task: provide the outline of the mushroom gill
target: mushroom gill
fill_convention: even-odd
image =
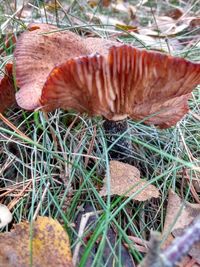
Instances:
[[[54,68],[49,75],[42,90],[40,102],[44,110],[51,111],[57,108],[69,109],[71,108],[81,112],[86,112],[90,115],[103,115],[106,119],[116,121],[129,117],[138,120],[144,120],[148,124],[154,124],[163,127],[169,127],[176,124],[188,111],[187,101],[192,91],[200,82],[200,64],[190,62],[184,59],[170,56],[156,52],[150,52],[125,45],[117,47],[111,47],[106,54],[102,55],[97,54],[72,58]]]

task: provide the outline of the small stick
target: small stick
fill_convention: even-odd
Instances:
[[[83,236],[85,228],[90,217],[98,214],[102,213],[102,211],[98,211],[96,212],[89,212],[83,215],[81,219],[80,225],[78,233],[78,239],[81,239],[82,235]],[[75,267],[77,262],[79,252],[81,245],[81,241],[79,241],[76,245],[75,250],[74,248],[73,258],[72,260],[74,265]]]
[[[171,265],[168,266],[171,267],[175,266],[176,263],[181,260],[183,256],[184,256],[188,253],[191,248],[195,243],[200,241],[200,217],[199,215],[187,229],[182,236],[175,238],[171,245],[165,250],[163,252],[161,255],[161,256],[164,260],[164,262],[169,262]]]
[[[8,126],[15,132],[17,133],[26,140],[29,141],[33,142],[32,141],[32,140],[17,128],[5,117],[4,117],[2,113],[0,113],[0,119]]]
[[[93,149],[96,136],[96,126],[94,126],[94,131],[91,142],[90,141],[89,147],[87,151],[87,155],[91,155],[91,153]],[[89,158],[85,158],[85,168],[87,168],[89,162]]]
[[[35,220],[39,212],[40,206],[41,208],[42,202],[43,202],[46,195],[48,189],[50,185],[50,183],[48,182],[45,188],[40,201],[36,209],[33,217],[33,222]]]
[[[160,249],[160,237],[159,233],[155,232],[152,234],[149,245],[149,251],[144,259],[141,264],[140,267],[174,267],[190,250],[194,244],[200,241],[200,216],[198,216],[193,222],[185,231],[181,236],[174,239],[174,240],[169,247],[162,251]]]

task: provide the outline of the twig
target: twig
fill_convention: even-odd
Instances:
[[[45,188],[40,201],[37,207],[33,216],[33,222],[35,220],[39,212],[39,210],[43,202],[46,195],[48,189],[50,185],[50,183],[48,182]]]
[[[149,251],[140,266],[141,267],[172,267],[176,266],[176,263],[180,261],[190,250],[192,246],[196,243],[200,241],[200,216],[198,216],[193,222],[185,231],[182,236],[175,238],[171,245],[161,252],[160,247],[160,234],[156,232],[153,233],[150,240],[149,247]]]
[[[95,138],[96,138],[96,126],[94,126],[94,133],[92,137],[92,139],[89,145],[88,152],[87,150],[87,155],[91,155],[92,150],[93,150]],[[89,158],[85,158],[85,168],[88,166]]]
[[[98,211],[94,212],[89,212],[83,215],[81,219],[80,225],[78,233],[78,236],[77,236],[80,241],[76,244],[76,246],[74,250],[73,257],[72,261],[73,261],[74,266],[76,266],[77,261],[80,248],[82,243],[81,244],[81,239],[84,233],[85,228],[90,217],[98,214],[102,213],[102,211]]]
[[[0,119],[8,126],[15,132],[17,133],[27,141],[31,141],[32,143],[32,140],[17,128],[5,117],[4,117],[2,113],[0,113]]]

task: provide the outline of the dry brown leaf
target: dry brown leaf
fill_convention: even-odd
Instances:
[[[57,1],[53,0],[51,1],[47,1],[49,2],[45,4],[44,7],[44,8],[46,11],[55,12],[60,9],[61,9],[61,7],[58,3]]]
[[[200,215],[200,204],[192,204],[188,202],[183,202],[179,196],[174,192],[170,189],[169,193],[167,211],[164,228],[163,235],[165,235],[171,231],[172,235],[175,237],[180,236],[188,225],[199,215]],[[200,253],[199,255],[200,247],[200,243],[199,243],[195,245],[194,245],[192,249],[190,250],[189,255],[192,257],[200,264]],[[167,239],[167,244],[169,243],[169,239],[171,240],[173,236],[169,237],[168,241]],[[175,223],[176,218],[179,213],[180,211],[180,215]],[[171,226],[173,226],[172,228],[171,230]]]
[[[187,101],[192,91],[200,82],[200,64],[190,62],[181,58],[172,57],[161,53],[137,49],[126,45],[122,45],[119,47],[112,47],[108,50],[108,54],[98,55],[92,55],[69,60],[53,69],[48,78],[43,89],[41,99],[41,104],[45,110],[50,111],[59,108],[68,109],[72,108],[80,112],[85,112],[91,115],[101,115],[110,120],[121,120],[128,116],[139,121],[145,118],[145,123],[157,125],[163,128],[167,128],[177,123],[188,111],[188,106]]]
[[[89,6],[93,8],[97,6],[102,5],[103,7],[107,7],[111,4],[111,0],[100,0],[102,1],[96,0],[88,0],[87,2]]]
[[[140,189],[147,184],[146,180],[140,178],[140,171],[135,167],[131,165],[122,162],[116,161],[110,161],[110,195],[118,195],[122,196],[122,195],[127,197],[131,196]],[[152,198],[158,198],[159,196],[159,192],[157,188],[155,186],[151,185],[147,185],[142,191],[133,196],[133,199],[136,200],[141,201],[145,201]],[[102,196],[106,196],[108,194],[107,189],[107,179],[105,176],[104,180],[104,184],[100,192],[101,197]]]
[[[129,32],[129,34],[144,44],[144,46],[148,47],[152,50],[169,53],[169,51],[174,51],[174,49],[173,45],[170,44],[172,43],[171,38],[167,43],[166,41],[166,37],[165,39],[164,35],[162,39],[160,35],[158,35],[158,31],[152,30],[146,27],[147,28],[139,28],[138,26],[137,31],[138,32]]]
[[[180,18],[183,14],[183,10],[180,10],[182,9],[175,7],[177,8],[172,8],[168,10],[165,12],[165,16],[171,17],[171,18],[176,20]]]
[[[151,30],[153,30],[157,31],[157,36],[161,37],[165,37],[168,36],[168,37],[177,35],[183,31],[190,31],[191,28],[192,30],[192,24],[193,24],[195,28],[195,25],[198,25],[198,18],[192,16],[184,17],[186,16],[181,17],[177,20],[172,18],[173,17],[165,16],[155,16],[156,21],[155,23],[151,25]]]
[[[135,26],[130,25],[126,25],[122,24],[123,25],[119,24],[117,24],[115,25],[116,29],[120,29],[124,31],[135,32],[137,32],[137,27]]]
[[[38,217],[37,221],[33,222],[33,225],[27,222],[20,223],[10,232],[0,234],[0,262],[2,267],[29,267],[32,260],[32,267],[47,267],[56,267],[54,266],[63,267],[73,267],[72,261],[69,239],[67,234],[59,223],[51,218],[45,217]]]
[[[13,70],[13,64],[11,63],[7,63],[5,67],[5,76],[1,78],[0,79],[0,113],[2,113],[8,108],[15,103],[15,89],[13,79],[12,68]]]
[[[192,29],[200,26],[200,17],[195,17],[197,18],[192,18],[190,22],[190,25],[189,25]]]
[[[121,13],[125,13],[128,14],[129,10],[129,3],[127,2],[121,2],[117,3],[112,3],[111,5],[112,11]]]
[[[99,15],[98,14],[98,19],[100,20],[102,24],[108,25],[112,25],[114,26],[118,24],[124,24],[123,21],[122,21],[117,18],[105,15],[101,15],[103,14]]]

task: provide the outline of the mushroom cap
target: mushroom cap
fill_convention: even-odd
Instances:
[[[33,110],[39,106],[39,100],[43,86],[50,72],[56,65],[61,63],[72,57],[88,54],[87,48],[85,46],[82,42],[82,38],[75,34],[69,31],[62,31],[58,28],[54,26],[46,24],[30,24],[28,27],[28,31],[22,33],[17,42],[14,54],[16,65],[16,78],[17,84],[20,89],[16,95],[16,99],[19,106],[28,110]]]
[[[7,63],[5,66],[5,73],[4,77],[1,77],[0,80],[0,113],[2,113],[13,104],[15,103],[15,88],[13,80],[13,76],[12,72],[13,68],[13,64],[11,63]]]
[[[97,54],[70,59],[54,68],[49,75],[42,90],[40,103],[44,110],[51,111],[57,108],[70,109],[74,109],[80,112],[86,112],[90,115],[101,115],[110,120],[120,120],[129,116],[134,119],[139,120],[145,119],[144,123],[157,125],[162,128],[166,128],[176,124],[188,111],[188,106],[187,101],[192,91],[200,82],[200,64],[190,62],[184,59],[146,50],[139,49],[126,45],[122,45],[117,47],[111,47],[107,52],[102,55]]]
[[[109,40],[101,38],[93,37],[89,37],[85,39],[82,40],[87,48],[88,52],[89,51],[88,55],[97,53],[102,55],[107,54],[109,49],[113,46],[117,46],[116,47],[123,45],[120,42]]]

